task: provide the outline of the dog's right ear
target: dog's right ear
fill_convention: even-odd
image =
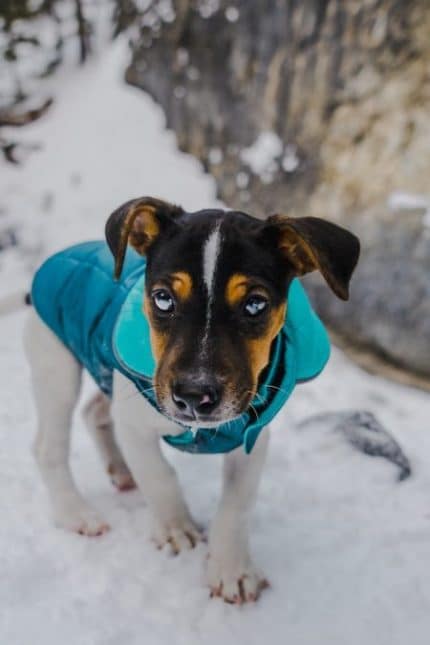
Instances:
[[[145,255],[162,230],[173,223],[173,219],[184,212],[182,208],[161,200],[150,197],[143,197],[126,202],[111,214],[106,223],[105,232],[107,242],[115,260],[115,267],[114,276],[116,280],[120,277],[128,242],[140,255]]]

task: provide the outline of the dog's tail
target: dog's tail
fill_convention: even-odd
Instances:
[[[11,294],[1,299],[0,300],[0,316],[9,314],[17,311],[23,308],[27,305],[32,305],[31,297],[30,293],[24,291],[20,291]]]

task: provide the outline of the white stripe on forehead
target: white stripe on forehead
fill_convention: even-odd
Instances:
[[[221,222],[218,221],[210,233],[205,243],[203,251],[203,276],[209,297],[211,299],[217,264],[220,249],[221,235],[220,230]]]
[[[214,295],[214,289],[216,272],[221,249],[221,243],[222,239],[220,230],[222,222],[218,220],[211,231],[203,247],[203,278],[207,291],[207,305],[205,330],[202,345],[202,351],[206,349],[208,339]]]

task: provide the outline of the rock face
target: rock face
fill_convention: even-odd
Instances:
[[[271,0],[259,1],[177,0],[171,3],[153,2],[133,43],[133,60],[127,72],[127,81],[148,91],[165,109],[168,126],[175,130],[180,148],[194,154],[217,179],[220,194],[228,205],[262,216],[275,212],[326,217],[352,228],[363,242],[362,257],[352,285],[352,298],[346,306],[334,299],[316,278],[309,283],[321,313],[336,329],[414,371],[430,376],[430,232],[425,195],[430,192],[430,5],[427,0],[351,0],[344,3],[333,0]],[[395,190],[424,195],[415,210],[389,209],[386,201]]]

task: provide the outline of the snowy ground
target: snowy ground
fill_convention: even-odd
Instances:
[[[176,558],[154,550],[148,536],[149,518],[140,492],[120,494],[113,491],[77,415],[71,462],[80,487],[111,523],[113,530],[102,538],[88,539],[54,529],[50,522],[46,496],[30,454],[36,423],[21,342],[24,313],[0,319],[0,350],[2,373],[0,393],[0,500],[3,516],[0,528],[0,645],[155,645],[246,644],[335,645],[426,645],[430,635],[430,396],[365,374],[336,350],[326,371],[315,383],[300,387],[275,423],[270,453],[252,526],[253,553],[273,585],[256,605],[237,608],[209,599],[203,576],[206,552],[203,546]],[[216,204],[213,184],[194,160],[175,151],[173,134],[163,131],[163,115],[147,96],[119,83],[126,53],[120,43],[107,56],[60,82],[55,106],[45,119],[28,127],[22,135],[30,142],[43,142],[43,150],[30,156],[22,168],[2,167],[0,177],[1,202],[8,210],[0,216],[20,223],[21,250],[11,248],[0,255],[0,294],[29,282],[32,268],[48,253],[74,241],[101,236],[107,214],[128,197],[154,193],[192,209]],[[372,410],[399,440],[413,463],[413,477],[397,484],[393,465],[358,453],[327,428],[315,426],[300,430],[294,424],[313,413],[354,407]],[[218,492],[220,460],[216,457],[195,457],[171,451],[167,452],[177,466],[196,518],[207,524],[214,510]]]

